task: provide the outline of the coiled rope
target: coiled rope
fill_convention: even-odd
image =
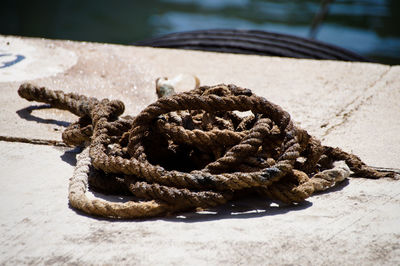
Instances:
[[[368,178],[393,177],[395,173],[379,172],[366,165],[356,156],[335,148],[324,146],[304,130],[294,125],[289,114],[280,107],[246,89],[231,85],[202,86],[188,92],[177,94],[170,90],[158,92],[160,98],[135,117],[121,116],[124,111],[124,105],[121,101],[91,98],[73,93],[66,93],[23,83],[18,90],[19,95],[27,100],[46,103],[55,108],[66,110],[80,117],[78,121],[70,125],[62,134],[63,141],[69,145],[86,147],[77,159],[77,164],[69,188],[69,201],[71,206],[91,215],[116,218],[139,218],[159,216],[199,208],[207,208],[223,204],[232,199],[255,193],[263,197],[288,203],[295,203],[303,201],[314,193],[331,187],[348,177],[352,172],[355,176]],[[138,200],[121,203],[89,198],[85,194],[89,185],[94,189],[111,194],[133,194]],[[241,117],[235,111],[251,111],[250,115]]]

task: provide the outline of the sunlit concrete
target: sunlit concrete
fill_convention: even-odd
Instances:
[[[400,181],[386,180],[349,179],[329,193],[317,194],[299,206],[283,207],[256,199],[236,202],[200,213],[186,213],[164,218],[136,221],[113,221],[88,217],[69,208],[67,197],[68,180],[72,173],[78,149],[69,149],[2,141],[0,148],[0,264],[130,264],[147,265],[170,264],[227,264],[274,265],[278,264],[335,265],[396,265],[400,263]],[[358,155],[370,165],[400,168],[400,67],[375,64],[308,60],[133,47],[114,45],[0,36],[0,50],[9,54],[24,55],[25,59],[0,70],[0,135],[7,136],[61,140],[61,132],[67,124],[77,118],[69,113],[57,110],[32,107],[41,105],[18,98],[17,89],[21,83],[29,81],[41,86],[86,94],[91,96],[121,99],[126,103],[127,114],[136,114],[155,99],[155,78],[160,77],[172,77],[179,74],[196,75],[203,85],[232,83],[249,88],[289,111],[296,122],[327,144],[340,147]],[[8,56],[7,63],[18,57]],[[187,89],[192,86],[188,80]]]

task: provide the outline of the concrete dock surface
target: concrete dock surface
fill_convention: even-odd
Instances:
[[[68,206],[68,181],[72,174],[79,149],[29,144],[20,142],[0,141],[0,249],[0,265],[38,264],[208,265],[400,265],[400,181],[389,179],[378,180],[351,178],[326,192],[315,195],[298,206],[278,206],[274,203],[254,199],[238,201],[206,211],[184,213],[162,218],[122,221],[94,218],[75,211]],[[40,103],[28,102],[17,95],[19,84],[28,81],[37,85],[102,98],[121,99],[126,105],[126,114],[136,115],[146,106],[156,100],[155,81],[158,77],[174,77],[181,74],[187,77],[179,91],[192,89],[191,75],[197,75],[202,85],[233,84],[248,88],[288,111],[296,123],[321,140],[323,144],[337,147],[360,156],[363,161],[372,166],[400,168],[400,66],[390,66],[370,63],[306,60],[249,55],[240,55],[79,42],[0,36],[0,136],[61,141],[61,131],[78,117],[67,112],[43,107]],[[97,197],[118,201],[126,201],[124,197],[111,197],[93,193]]]

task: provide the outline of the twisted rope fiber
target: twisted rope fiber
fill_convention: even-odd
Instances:
[[[380,173],[364,164],[357,156],[338,149],[324,146],[304,130],[293,125],[289,114],[280,107],[254,94],[250,90],[231,85],[203,86],[191,91],[179,94],[167,93],[148,106],[136,117],[120,117],[124,110],[124,104],[120,101],[104,99],[100,100],[72,93],[66,93],[23,83],[18,90],[19,95],[27,100],[47,103],[56,108],[70,111],[80,117],[78,121],[70,125],[61,135],[66,145],[87,146],[77,158],[77,164],[69,188],[69,200],[72,207],[92,215],[116,218],[139,218],[159,216],[197,208],[207,208],[223,204],[236,197],[256,193],[264,197],[288,203],[295,203],[303,201],[317,191],[325,190],[348,177],[352,171],[356,176],[375,178],[394,175],[390,173]],[[111,194],[132,194],[137,200],[121,203],[111,202],[87,197],[88,184],[92,189]],[[252,111],[251,115],[242,118],[233,111]]]

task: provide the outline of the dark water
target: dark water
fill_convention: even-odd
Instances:
[[[17,0],[13,1],[3,0],[0,4],[0,33],[17,35],[126,44],[171,32],[199,29],[226,28],[249,29],[257,29],[306,37],[310,37],[310,29],[314,16],[321,8],[321,1],[303,0],[277,0],[273,1],[249,0],[152,0],[136,1],[132,0],[98,1],[70,0],[52,0],[35,1]],[[316,39],[346,48],[382,63],[391,64],[400,64],[400,0],[335,0],[330,5],[329,12],[316,32]]]

